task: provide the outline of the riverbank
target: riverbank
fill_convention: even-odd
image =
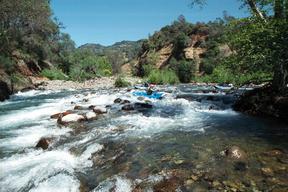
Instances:
[[[111,77],[106,77],[96,78],[84,81],[84,82],[67,81],[61,80],[50,80],[46,78],[40,78],[32,77],[31,79],[33,84],[35,85],[36,89],[43,90],[63,90],[76,89],[74,90],[83,89],[106,89],[115,88],[114,84],[117,77],[113,76]],[[134,77],[125,77],[125,80],[128,81],[131,85],[138,83],[142,81],[142,79]]]
[[[255,90],[247,92],[240,97],[233,107],[234,109],[235,110],[249,115],[267,117],[274,117],[282,119],[287,122],[288,110],[288,89],[286,92],[280,93],[274,90],[273,89],[271,85],[268,84],[264,86]]]

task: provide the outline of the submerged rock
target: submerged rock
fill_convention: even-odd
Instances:
[[[131,111],[135,110],[134,105],[130,104],[127,104],[123,106],[122,107],[121,109],[125,111]]]
[[[85,107],[78,105],[77,104],[74,108],[74,110],[85,110]]]
[[[52,141],[52,138],[41,138],[38,142],[36,146],[34,147],[38,148],[42,148],[44,150],[48,149],[49,146]]]
[[[135,108],[140,109],[138,108],[150,109],[154,106],[153,105],[148,103],[136,103],[134,104]]]
[[[246,160],[247,156],[247,154],[239,147],[237,146],[233,146],[229,148],[224,151],[224,154],[229,158],[233,160]]]
[[[283,151],[279,149],[275,149],[265,152],[264,153],[265,156],[274,157],[280,156],[283,155]]]
[[[153,187],[153,191],[156,192],[175,192],[180,185],[181,183],[179,179],[175,177],[171,177],[173,178],[166,179],[160,182]]]
[[[272,169],[268,167],[264,168],[266,167],[262,168],[261,167],[261,171],[263,175],[268,176],[273,176],[274,174]]]
[[[243,162],[239,161],[241,162],[236,162],[234,165],[234,169],[237,171],[246,171],[247,169],[247,164],[244,162]]]

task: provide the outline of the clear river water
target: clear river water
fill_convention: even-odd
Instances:
[[[126,99],[132,102],[143,102],[143,98],[138,98],[125,89],[105,90],[86,90],[46,91],[34,90],[14,95],[7,101],[0,103],[0,192],[39,192],[43,191],[54,192],[78,191],[107,192],[174,191],[274,191],[288,191],[288,125],[275,119],[259,118],[249,116],[233,111],[231,107],[238,94],[226,94],[222,92],[210,91],[211,87],[197,87],[190,85],[180,85],[176,87],[162,87],[168,93],[163,99],[146,101],[152,104],[153,108],[138,108],[132,111],[123,111],[120,104],[113,104],[116,98]],[[75,105],[81,105],[84,109],[74,111],[80,114],[88,112],[88,106],[92,105],[108,107],[108,113],[98,116],[96,120],[77,123],[67,126],[61,126],[57,124],[57,120],[49,118],[53,114],[73,109]],[[225,149],[235,145],[245,152],[245,158],[240,161],[231,159],[225,155]],[[41,137],[52,137],[52,143],[46,151],[35,147]]]

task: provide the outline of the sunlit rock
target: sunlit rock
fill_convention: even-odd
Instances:
[[[84,116],[76,114],[69,114],[63,117],[60,116],[58,120],[59,125],[60,124],[65,124],[63,125],[73,122],[78,122],[84,120],[85,118]]]
[[[89,120],[94,120],[98,117],[97,116],[95,112],[87,112],[85,115],[86,119]]]
[[[53,119],[57,119],[61,116],[64,117],[65,116],[74,113],[71,111],[64,111],[66,112],[58,113],[54,114],[49,117]]]
[[[102,114],[107,113],[107,109],[105,107],[99,106],[97,106],[93,108],[93,111],[97,114]]]

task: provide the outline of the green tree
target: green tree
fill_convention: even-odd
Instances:
[[[232,45],[236,54],[233,55],[242,67],[242,71],[246,67],[248,71],[252,68],[247,66],[253,64],[252,70],[264,69],[261,65],[265,65],[264,68],[271,66],[273,67],[273,88],[281,93],[287,88],[288,78],[288,68],[287,39],[288,34],[287,30],[288,22],[288,0],[242,0],[245,6],[246,4],[254,16],[255,17],[243,19],[235,23],[234,24],[232,29],[234,33],[230,37],[232,41]],[[206,0],[193,0],[192,3],[204,4]],[[271,6],[274,10],[266,10],[270,8]]]

